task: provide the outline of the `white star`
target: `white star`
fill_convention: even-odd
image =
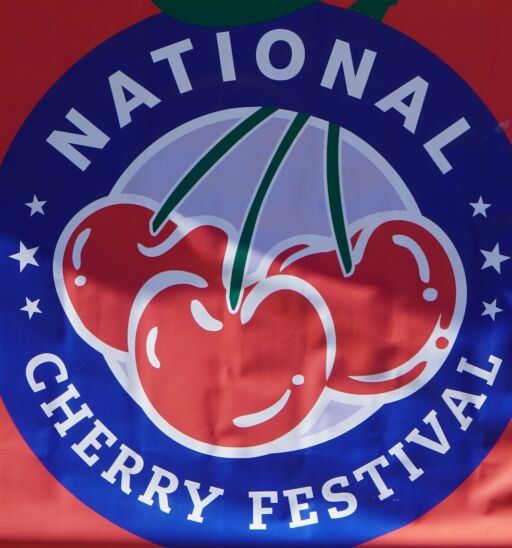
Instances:
[[[481,269],[485,269],[491,267],[493,267],[497,272],[501,274],[501,263],[506,261],[510,259],[510,257],[500,254],[499,244],[497,243],[492,251],[481,250],[481,253],[485,256],[485,261]]]
[[[23,243],[24,242],[20,242],[20,248],[19,252],[9,256],[13,259],[19,261],[20,265],[20,273],[24,270],[26,266],[30,264],[36,266],[40,266],[34,256],[38,249],[38,247],[27,249]]]
[[[473,216],[474,217],[478,215],[483,215],[481,216],[487,217],[486,209],[487,210],[490,206],[491,208],[492,204],[488,204],[483,202],[483,199],[481,195],[479,199],[476,203],[470,203],[469,205],[474,209]]]
[[[44,215],[43,206],[48,202],[39,200],[38,199],[36,195],[34,195],[32,202],[25,203],[26,206],[30,208],[30,216],[32,217],[34,214],[39,213],[43,215]]]
[[[496,299],[491,303],[481,302],[484,306],[484,311],[482,312],[482,316],[490,316],[493,321],[495,321],[495,316],[499,313],[504,311],[498,307],[497,306],[497,299]]]
[[[32,319],[32,316],[37,313],[41,314],[42,313],[38,306],[40,301],[40,299],[38,299],[34,301],[32,301],[26,297],[25,296],[26,305],[19,310],[27,312],[29,319]]]

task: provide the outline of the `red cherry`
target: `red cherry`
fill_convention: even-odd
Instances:
[[[183,434],[200,442],[223,447],[251,447],[276,440],[300,424],[316,403],[325,385],[327,352],[324,328],[318,313],[311,301],[299,292],[289,289],[289,277],[277,276],[265,280],[246,290],[244,301],[236,314],[228,311],[226,290],[221,281],[221,260],[211,261],[210,280],[207,287],[194,274],[178,273],[175,285],[157,290],[141,314],[136,331],[135,356],[139,379],[147,397],[160,416]]]
[[[374,229],[365,243],[369,229],[360,230],[352,239],[355,257],[362,253],[362,257],[351,276],[343,277],[335,251],[305,256],[283,269],[283,273],[301,277],[315,286],[328,304],[335,323],[337,351],[334,368],[327,385],[336,390],[353,394],[373,394],[387,392],[406,385],[418,377],[425,368],[426,362],[422,359],[409,370],[396,378],[374,382],[354,378],[389,372],[412,359],[425,346],[439,321],[442,329],[446,329],[452,322],[456,301],[456,283],[452,264],[444,248],[433,234],[421,226],[405,220],[386,221]],[[436,342],[437,351],[442,352],[449,344],[445,337]]]
[[[202,246],[206,245],[207,252],[217,257],[225,255],[226,237],[220,230],[214,229],[204,236],[197,236],[202,230],[196,229],[175,244],[171,255],[164,251],[156,253],[155,248],[166,241],[176,231],[176,225],[168,220],[156,237],[150,233],[150,221],[154,214],[153,210],[143,206],[129,203],[102,206],[77,224],[67,242],[63,254],[63,276],[67,295],[80,321],[88,332],[103,343],[122,352],[128,350],[127,333],[129,316],[136,295],[147,280],[163,270],[194,268],[196,272],[201,272],[204,253]]]

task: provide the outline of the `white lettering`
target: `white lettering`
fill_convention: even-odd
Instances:
[[[82,132],[81,134],[73,133],[57,130],[53,131],[47,139],[47,142],[63,155],[77,167],[82,171],[85,171],[91,163],[89,159],[75,148],[75,145],[97,149],[103,149],[110,139],[106,134],[76,110],[73,107],[66,115],[66,119]]]
[[[179,91],[182,94],[190,91],[193,89],[182,59],[182,55],[185,53],[193,50],[193,46],[190,39],[187,39],[164,47],[151,52],[151,57],[154,63],[167,60]]]
[[[58,373],[55,377],[56,382],[61,383],[69,379],[65,364],[58,356],[48,353],[43,353],[31,359],[27,365],[26,370],[26,377],[29,385],[33,392],[37,392],[46,389],[46,384],[42,381],[37,382],[35,379],[35,372],[42,364],[51,364],[57,367]]]
[[[199,491],[201,487],[200,483],[194,482],[186,479],[184,483],[188,490],[193,504],[193,509],[192,513],[188,514],[187,519],[198,523],[202,523],[204,519],[201,512],[218,497],[224,494],[224,490],[216,487],[211,486],[209,489],[209,493],[207,497],[203,499],[200,498]]]
[[[424,144],[424,148],[433,160],[443,175],[452,170],[452,165],[451,165],[442,151],[445,147],[469,130],[471,127],[464,117],[462,118],[444,130]]]
[[[171,510],[168,500],[168,495],[176,491],[178,487],[179,483],[178,479],[176,475],[155,465],[152,467],[153,475],[144,494],[138,497],[139,501],[149,506],[153,506],[155,495],[158,495],[159,507],[162,512],[169,514]],[[166,485],[161,485],[162,479],[166,479]]]
[[[101,472],[101,477],[110,483],[115,485],[118,474],[121,474],[121,490],[126,494],[130,494],[132,490],[130,484],[131,476],[140,473],[143,468],[144,464],[143,458],[137,453],[125,445],[123,443],[120,447],[120,453],[108,471]],[[132,461],[131,465],[127,465],[126,463],[129,459]]]
[[[495,356],[491,355],[488,360],[493,366],[490,371],[487,370],[469,363],[466,358],[463,357],[460,361],[457,368],[457,372],[461,373],[465,372],[473,375],[486,381],[487,385],[491,386],[493,385],[500,368],[502,364],[502,360]]]
[[[236,80],[236,73],[234,63],[230,32],[221,32],[216,34],[220,64],[223,82],[230,82]]]
[[[117,437],[99,420],[95,420],[93,429],[78,443],[73,444],[71,448],[89,467],[93,466],[99,459],[96,453],[88,454],[87,451],[92,446],[95,450],[99,450],[103,445],[99,440],[100,435],[105,438],[105,443],[109,448],[117,441]]]
[[[361,99],[364,93],[377,53],[371,50],[365,49],[357,71],[355,69],[350,44],[342,40],[337,39],[334,45],[324,74],[321,82],[321,86],[329,89],[333,89],[337,77],[342,66],[346,88],[348,95],[357,99]]]
[[[458,421],[462,430],[466,431],[474,418],[464,415],[464,411],[468,404],[475,405],[476,409],[480,409],[487,397],[485,394],[476,395],[460,391],[450,389],[446,389],[443,394],[442,397],[450,410]],[[459,405],[455,404],[454,400],[459,400]]]
[[[309,510],[309,504],[306,502],[299,503],[299,496],[303,496],[307,499],[313,499],[313,493],[312,488],[310,486],[283,491],[283,494],[288,500],[292,520],[289,524],[289,528],[294,528],[317,524],[318,522],[318,516],[316,511],[309,512],[307,517],[302,517],[302,512]]]
[[[363,480],[366,473],[369,475],[378,491],[378,497],[381,501],[393,495],[394,491],[386,485],[377,468],[378,467],[386,468],[389,464],[389,463],[385,456],[381,454],[381,456],[356,470],[353,473],[357,481],[359,482]]]
[[[139,107],[143,105],[152,108],[162,101],[148,90],[121,71],[119,70],[113,74],[109,78],[110,87],[118,118],[120,129],[132,122],[131,113]],[[132,97],[127,101],[125,92],[128,92]]]
[[[270,79],[277,81],[283,81],[292,79],[302,70],[305,60],[305,49],[304,44],[299,36],[295,33],[289,30],[283,29],[275,29],[263,35],[258,44],[256,52],[256,59],[258,67],[262,74]],[[272,48],[277,42],[285,42],[290,47],[291,53],[290,61],[286,67],[277,68],[271,63],[270,56],[270,52]]]
[[[403,126],[409,131],[414,134],[416,130],[423,106],[429,84],[422,78],[416,75],[416,77],[400,87],[376,103],[375,104],[378,108],[384,112],[388,112],[390,109],[394,109],[404,117],[404,122]],[[409,105],[403,101],[412,94],[412,98]]]
[[[404,450],[404,445],[400,442],[388,450],[389,454],[395,456],[399,462],[403,465],[405,469],[409,474],[408,480],[412,482],[419,478],[424,472],[423,468],[418,468],[412,461]]]
[[[422,421],[426,424],[430,424],[436,437],[436,440],[428,438],[419,433],[418,429],[412,430],[405,438],[408,443],[414,443],[441,454],[445,454],[450,449],[450,445],[438,420],[436,411],[432,410]]]
[[[336,491],[332,490],[334,486],[339,486],[342,488],[348,487],[349,482],[346,476],[339,476],[329,480],[322,486],[322,495],[325,500],[329,502],[337,502],[345,504],[346,508],[340,509],[335,506],[328,508],[328,512],[331,519],[338,519],[348,517],[356,511],[357,507],[357,499],[352,493]]]
[[[256,491],[254,492],[249,492],[248,495],[253,501],[253,515],[252,522],[249,526],[250,530],[266,530],[267,526],[263,521],[263,515],[271,515],[273,511],[272,507],[267,506],[263,506],[263,499],[268,499],[271,504],[276,504],[278,500],[278,493],[275,491]]]
[[[54,426],[60,436],[65,437],[68,430],[85,418],[90,418],[94,415],[87,404],[82,404],[77,412],[72,411],[68,404],[70,400],[79,398],[81,396],[73,384],[69,384],[66,391],[51,401],[41,404],[41,408],[47,417],[51,417],[57,409],[61,409],[66,417],[66,421],[54,423]]]

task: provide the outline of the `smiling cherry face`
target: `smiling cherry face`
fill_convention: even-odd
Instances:
[[[334,369],[327,384],[333,389],[353,394],[374,394],[391,391],[406,385],[418,377],[425,368],[429,359],[440,360],[436,354],[443,353],[450,343],[450,329],[456,304],[456,281],[451,261],[441,244],[431,232],[415,223],[403,220],[386,221],[373,229],[360,230],[352,240],[354,255],[359,260],[352,275],[344,278],[334,251],[306,256],[284,269],[283,273],[301,277],[314,285],[329,304],[336,328],[337,351]],[[426,352],[426,346],[435,331],[438,335]]]
[[[155,211],[137,204],[121,203],[101,207],[83,219],[74,227],[65,247],[62,262],[63,278],[67,295],[83,326],[102,343],[121,351],[127,351],[127,337],[128,321],[133,302],[140,289],[148,279],[162,271],[173,269],[193,269],[199,273],[205,271],[212,254],[216,260],[224,256],[227,239],[222,231],[213,229],[203,236],[199,227],[185,235],[178,235],[172,253],[166,253],[165,242],[176,234],[176,225],[168,220],[157,236],[150,234],[150,222]]]
[[[140,319],[133,318],[136,328],[134,349],[138,375],[146,396],[162,418],[186,436],[211,445],[230,447],[250,447],[270,442],[288,433],[302,422],[317,401],[324,387],[328,373],[328,356],[326,334],[319,312],[308,297],[289,287],[302,282],[283,276],[276,276],[261,282],[249,290],[238,314],[229,312],[226,303],[226,290],[220,283],[205,285],[200,278],[188,273],[169,273],[167,281],[160,285],[177,282],[157,292],[146,306],[136,303],[134,309],[142,308]],[[211,279],[220,278],[220,265],[211,265],[217,272]],[[302,286],[306,295],[310,289]]]

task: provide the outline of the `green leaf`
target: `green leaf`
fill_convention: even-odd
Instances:
[[[397,5],[399,0],[357,0],[349,9],[367,16],[378,21],[382,21],[390,7]]]
[[[185,22],[205,26],[236,26],[267,21],[292,12],[309,5],[317,3],[321,0],[153,0],[153,3],[168,15]]]

